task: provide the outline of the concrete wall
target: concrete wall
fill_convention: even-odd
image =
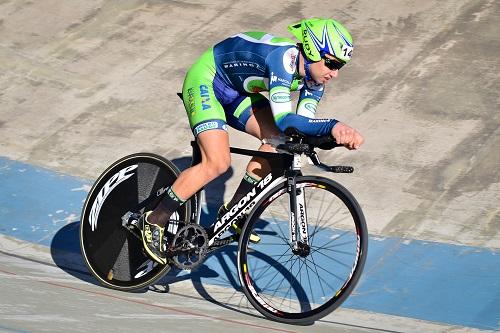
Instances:
[[[323,16],[336,18],[349,27],[355,39],[353,63],[341,70],[339,79],[331,83],[320,106],[319,117],[335,117],[355,127],[366,136],[366,144],[360,152],[339,151],[321,153],[324,161],[350,164],[356,167],[355,175],[331,175],[351,189],[363,206],[371,233],[376,235],[404,237],[498,249],[500,245],[500,162],[499,107],[500,3],[494,0],[338,1],[180,1],[111,0],[59,1],[1,0],[0,5],[0,155],[83,178],[95,179],[106,166],[123,155],[139,151],[155,152],[170,158],[189,156],[191,135],[182,105],[175,94],[181,89],[183,77],[189,66],[206,48],[227,36],[245,30],[261,30],[288,37],[286,26],[302,17]],[[258,141],[231,130],[231,143],[254,148]],[[246,159],[234,157],[234,175],[227,183],[233,188],[241,176]]]

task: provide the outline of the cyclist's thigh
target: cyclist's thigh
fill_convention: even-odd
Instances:
[[[277,127],[275,123],[271,109],[269,104],[261,106],[263,107],[252,108],[252,112],[246,124],[246,132],[261,140],[265,138],[269,138],[280,135],[280,131]]]
[[[201,56],[191,68],[188,72],[184,81],[183,88],[183,98],[184,104],[188,117],[191,129],[196,138],[201,133],[208,130],[217,129],[227,130],[226,120],[224,110],[221,104],[216,97],[214,92],[213,83],[215,75],[215,66],[212,48]]]
[[[274,135],[278,135],[279,131],[274,122],[269,102],[267,98],[260,94],[253,94],[248,96],[242,96],[226,107],[226,115],[227,121],[230,126],[260,139],[267,138]]]
[[[228,132],[223,130],[217,129],[212,130],[208,130],[201,133],[197,137],[198,145],[199,145],[202,157],[202,163],[207,162],[212,164],[217,165],[229,166],[230,162],[230,158],[229,137]]]

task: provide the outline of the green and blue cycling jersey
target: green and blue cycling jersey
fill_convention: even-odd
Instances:
[[[247,32],[236,35],[224,40],[208,50],[198,59],[187,73],[183,87],[183,100],[194,136],[211,129],[227,129],[227,124],[243,132],[253,109],[266,107],[271,109],[277,127],[282,131],[289,127],[294,127],[307,135],[328,135],[337,121],[333,119],[318,119],[314,117],[318,103],[323,95],[324,86],[306,81],[299,76],[298,63],[299,49],[291,39],[279,38],[263,32]],[[291,91],[300,91],[297,106],[292,107]],[[268,99],[261,92],[269,92]]]

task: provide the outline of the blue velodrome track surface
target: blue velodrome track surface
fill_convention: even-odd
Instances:
[[[500,330],[500,251],[480,248],[371,235],[368,259],[363,276],[354,294],[344,303],[344,307],[424,320],[489,330]],[[81,208],[92,182],[0,157],[0,233],[19,239],[53,248],[79,253],[78,227]],[[232,277],[235,273],[235,257],[225,253],[217,253],[208,258],[206,265],[219,279],[207,279],[206,283],[222,284],[237,283]],[[215,207],[208,207],[211,212]]]

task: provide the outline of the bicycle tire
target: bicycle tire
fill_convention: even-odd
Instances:
[[[238,274],[243,291],[253,306],[266,317],[279,322],[301,325],[309,324],[329,314],[344,302],[354,289],[361,275],[367,257],[368,233],[364,216],[358,203],[354,197],[345,187],[334,181],[326,178],[313,176],[298,176],[297,181],[297,191],[304,191],[309,237],[311,249],[310,254],[303,257],[292,253],[289,238],[288,203],[287,186],[286,182],[280,183],[261,199],[250,214],[244,226],[238,247]],[[258,257],[252,254],[257,252],[263,253],[271,257],[280,264],[272,266],[261,262]],[[299,285],[291,285],[282,275],[284,270],[294,276]],[[253,232],[261,236],[261,241],[255,245],[250,242],[250,236]]]
[[[123,226],[121,218],[126,212],[138,209],[137,213],[152,210],[163,197],[156,194],[158,190],[172,184],[180,172],[172,162],[158,155],[147,153],[138,153],[126,156],[115,162],[105,170],[95,182],[88,195],[82,211],[80,226],[80,243],[82,255],[87,266],[92,275],[103,285],[110,288],[125,291],[141,289],[155,282],[167,273],[170,269],[170,264],[162,265],[157,263],[150,259],[143,249],[142,241]],[[188,221],[190,214],[190,201],[179,209],[178,213],[181,220]]]

